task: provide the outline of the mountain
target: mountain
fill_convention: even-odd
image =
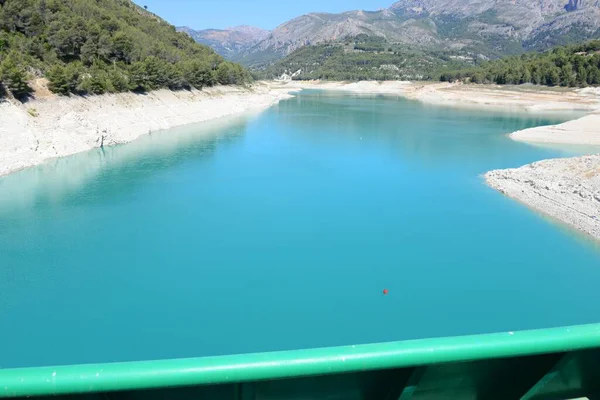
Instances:
[[[260,66],[281,58],[304,46],[339,41],[362,34],[384,38],[388,42],[408,45],[430,50],[443,49],[470,52],[486,57],[494,57],[510,54],[517,54],[530,49],[545,49],[558,44],[565,44],[596,37],[600,34],[600,0],[401,0],[384,9],[377,11],[351,11],[338,14],[312,13],[298,17],[279,26],[267,37],[252,47],[241,52],[234,60],[250,66]]]
[[[217,29],[195,30],[188,27],[178,27],[177,30],[185,33],[192,37],[197,42],[211,47],[219,54],[226,58],[230,59],[234,58],[239,54],[249,49],[267,37],[271,32],[260,28],[249,26],[238,26],[221,30]]]

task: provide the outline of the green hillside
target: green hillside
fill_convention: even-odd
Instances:
[[[285,73],[290,75],[295,73],[294,79],[301,80],[321,79],[326,80],[392,80],[405,79],[416,80],[437,79],[443,70],[455,68],[461,68],[473,65],[474,61],[471,57],[460,56],[452,52],[436,51],[428,51],[412,48],[408,45],[388,43],[382,38],[362,34],[341,43],[332,43],[302,47],[281,60],[275,63],[260,73],[263,77],[270,79],[279,77]]]
[[[600,85],[600,40],[595,40],[578,45],[562,46],[543,53],[529,53],[518,56],[509,57],[485,63],[476,67],[452,71],[441,74],[440,79],[446,81],[462,80],[479,83],[515,84],[531,83],[552,86],[575,86]]]
[[[466,56],[450,51],[427,51],[411,48],[401,44],[391,44],[382,38],[360,35],[343,43],[331,43],[303,47],[257,74],[261,77],[268,79],[278,78],[285,74],[293,76],[293,80],[322,80],[345,81],[374,80],[434,80],[451,81],[460,80],[478,83],[517,84],[530,83],[544,85],[579,86],[600,85],[600,40],[589,41],[582,44],[556,47],[542,53],[534,52],[488,61],[477,58],[468,52]]]
[[[27,97],[31,90],[26,81],[39,77],[49,78],[51,91],[61,94],[99,94],[107,92],[144,91],[162,88],[179,89],[193,87],[200,88],[217,84],[241,84],[250,80],[250,75],[240,66],[226,61],[207,47],[196,43],[187,35],[176,32],[175,28],[153,14],[137,6],[130,0],[0,0],[0,95],[8,90],[17,98]]]

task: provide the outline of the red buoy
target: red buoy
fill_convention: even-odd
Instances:
[[[388,289],[384,289],[383,292],[384,295],[387,295],[389,293]]]

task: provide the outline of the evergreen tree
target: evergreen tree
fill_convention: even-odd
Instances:
[[[183,68],[183,72],[186,79],[191,85],[198,89],[201,89],[205,86],[211,86],[217,83],[216,71],[213,70],[209,62],[205,62],[196,60],[184,64]]]
[[[528,67],[525,67],[524,70],[520,83],[531,83],[532,81],[532,75]]]
[[[558,68],[553,68],[551,69],[550,69],[546,77],[546,85],[551,86],[556,86],[560,84],[560,77]]]
[[[579,65],[578,69],[577,70],[577,85],[580,86],[586,86],[587,84],[587,72],[586,68],[582,65]]]
[[[79,94],[85,94],[80,92],[80,79],[83,74],[84,69],[82,65],[78,63],[72,63],[65,66],[60,65],[56,65],[49,70],[46,75],[50,82],[49,85],[49,89],[57,94],[66,95],[70,93]]]
[[[560,84],[563,86],[574,86],[576,80],[574,74],[572,65],[570,63],[566,63],[562,65],[560,75]]]
[[[9,90],[16,98],[21,99],[26,97],[31,94],[32,91],[27,82],[27,72],[20,62],[18,54],[13,51],[4,58],[0,64],[0,79],[3,83],[3,87]]]
[[[591,85],[599,85],[600,83],[600,69],[596,66],[590,66],[588,70],[587,77],[587,83]]]

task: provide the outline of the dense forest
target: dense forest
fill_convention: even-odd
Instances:
[[[0,96],[9,92],[17,98],[26,98],[32,91],[27,81],[45,76],[49,81],[49,89],[58,94],[101,94],[106,92],[147,91],[161,88],[180,89],[193,87],[200,88],[217,84],[243,84],[251,79],[250,74],[239,65],[225,61],[210,48],[197,44],[187,35],[176,32],[175,28],[148,11],[136,5],[130,0],[0,0]]]
[[[442,70],[454,68],[463,68],[473,64],[472,58],[460,56],[451,52],[435,51],[428,51],[412,48],[406,45],[390,43],[381,37],[362,34],[355,37],[348,38],[344,41],[303,47],[260,72],[259,76],[268,79],[278,78],[284,74],[293,75],[294,80],[310,80],[314,79],[331,80],[393,80],[404,79],[417,80],[438,79]]]
[[[440,78],[443,81],[453,81],[458,80],[479,83],[514,84],[529,83],[552,86],[558,86],[583,87],[589,85],[600,85],[600,40],[594,40],[582,44],[558,47],[543,53],[527,53],[520,56],[514,56],[487,62],[475,67],[443,73]]]

